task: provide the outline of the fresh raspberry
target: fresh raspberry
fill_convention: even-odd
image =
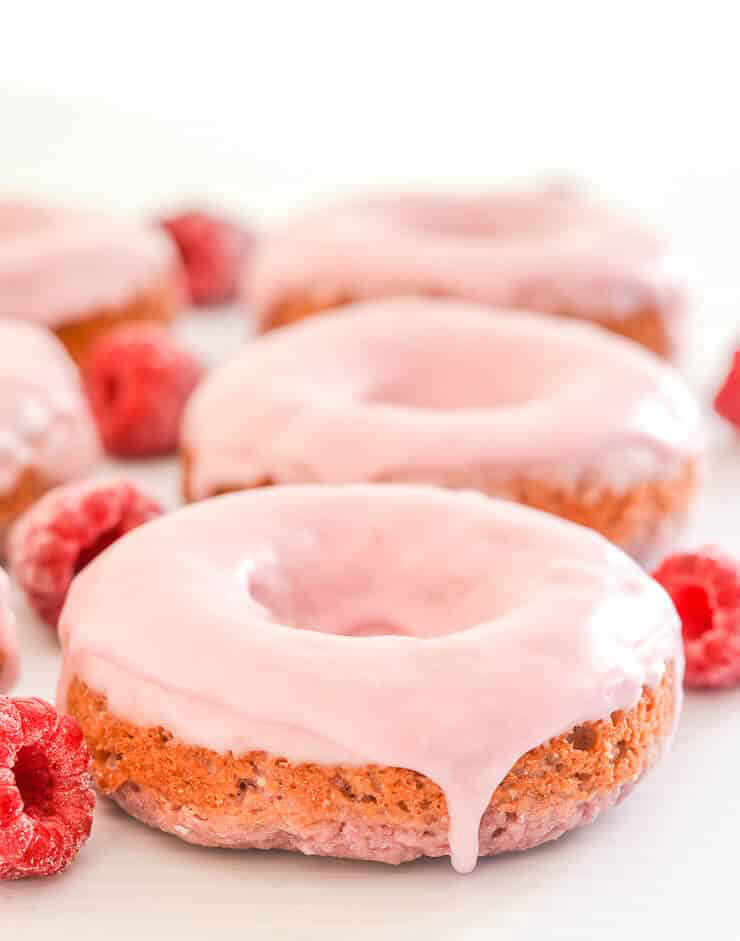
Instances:
[[[90,756],[79,725],[74,718],[59,714],[52,706],[40,699],[14,699],[0,696],[0,879],[18,879],[31,876],[51,875],[62,871],[70,864],[90,834],[95,801],[90,772]]]
[[[91,347],[84,363],[84,377],[91,405],[105,446],[109,453],[122,457],[142,457],[166,454],[175,450],[178,444],[180,420],[187,400],[202,374],[203,367],[194,355],[184,348],[163,328],[150,325],[125,325],[105,333]]]
[[[730,370],[714,400],[714,408],[717,413],[731,423],[740,428],[740,349],[734,355]]]
[[[697,553],[676,554],[665,560],[652,575],[664,587],[673,600],[681,620],[686,664],[685,685],[695,687],[727,687],[740,683],[740,568],[736,562],[712,549],[705,549]]]
[[[253,235],[234,222],[200,211],[188,211],[162,220],[161,224],[173,239],[180,253],[185,271],[190,295],[194,304],[203,305],[227,302],[235,298],[237,293],[239,278],[254,240]]]
[[[125,479],[89,480],[60,486],[48,492],[22,517],[11,532],[9,551],[9,561],[18,584],[25,593],[31,605],[48,625],[56,626],[71,582],[74,576],[107,547],[127,532],[161,514],[161,507],[133,483]]]

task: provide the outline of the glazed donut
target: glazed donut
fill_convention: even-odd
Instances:
[[[449,853],[458,871],[470,872],[479,856],[537,845],[593,818],[625,795],[660,755],[673,730],[680,706],[682,662],[678,617],[665,592],[622,552],[590,530],[514,504],[430,487],[352,485],[273,488],[217,498],[168,514],[124,536],[76,577],[59,621],[64,655],[59,704],[78,718],[91,748],[97,785],[137,818],[192,843],[214,846],[274,848],[395,863]]]
[[[258,246],[245,280],[243,297],[256,319],[258,330],[263,331],[348,302],[377,297],[410,294],[453,296],[492,306],[534,310],[595,321],[646,346],[664,357],[673,354],[679,338],[685,305],[684,287],[670,267],[668,252],[656,235],[571,191],[549,189],[544,191],[472,196],[399,195],[358,200],[310,214],[264,238]]]
[[[20,203],[0,202],[0,317],[30,320],[53,329],[78,361],[93,339],[114,324],[131,320],[169,321],[175,314],[182,301],[181,275],[174,247],[165,234],[154,227],[118,222],[101,215]]]
[[[57,338],[42,326],[15,320],[0,320],[0,553],[9,525],[50,487],[86,474],[100,457],[100,447],[96,429],[81,386],[78,370]]]
[[[9,584],[8,579],[4,571],[0,568],[0,695],[10,690],[16,681],[19,673],[19,657],[15,623],[15,618],[9,603]]]
[[[691,395],[673,369],[633,344],[589,325],[526,314],[497,312],[455,300],[407,298],[368,302],[258,338],[226,365],[212,372],[196,391],[186,411],[182,431],[185,495],[192,500],[235,489],[285,483],[406,482],[475,489],[544,509],[593,528],[637,556],[648,558],[684,517],[694,491],[699,412]]]

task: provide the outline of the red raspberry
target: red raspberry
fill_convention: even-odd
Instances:
[[[735,426],[740,427],[740,350],[734,354],[732,365],[728,374],[714,401],[714,408],[717,413]]]
[[[134,484],[124,479],[88,480],[57,487],[47,493],[22,517],[11,532],[9,551],[9,561],[17,582],[40,617],[51,626],[56,626],[70,583],[75,575],[107,547],[127,532],[161,514],[161,507]]]
[[[174,240],[180,253],[185,271],[190,295],[194,304],[203,305],[227,302],[236,297],[240,275],[254,240],[253,236],[239,225],[226,219],[199,211],[189,211],[164,219],[161,224]]]
[[[166,454],[175,450],[178,444],[180,420],[187,400],[202,374],[203,367],[194,355],[182,347],[161,327],[137,324],[121,326],[104,334],[92,345],[84,365],[84,377],[91,405],[105,446],[109,453],[122,457],[142,457]]]
[[[695,687],[727,687],[740,683],[740,569],[737,562],[711,549],[706,549],[698,553],[675,554],[664,561],[652,575],[664,587],[673,600],[681,620],[686,661],[685,685]]]
[[[90,772],[90,756],[79,725],[73,717],[60,715],[52,706],[40,699],[14,699],[0,696],[0,879],[13,879],[59,873],[68,866],[90,834],[95,801]]]

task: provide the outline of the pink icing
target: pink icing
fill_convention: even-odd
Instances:
[[[97,433],[82,390],[77,369],[59,341],[43,327],[18,321],[0,320],[0,497],[13,489],[23,471],[29,468],[36,469],[47,483],[59,483],[86,473],[100,456]]]
[[[356,485],[340,487],[283,487],[230,495],[187,507],[130,533],[97,558],[73,582],[59,625],[65,657],[59,699],[75,674],[108,697],[109,709],[141,725],[163,725],[182,741],[220,751],[262,749],[294,761],[374,763],[411,768],[436,780],[448,799],[452,864],[465,873],[476,865],[480,817],[498,783],[523,752],[577,725],[635,705],[644,686],[656,686],[671,659],[675,661],[679,696],[682,664],[678,618],[665,592],[620,551],[590,531],[545,514],[478,495],[424,487]]]
[[[123,304],[167,274],[176,264],[175,250],[168,238],[156,228],[115,221],[101,215],[15,203],[0,203],[0,317],[29,319],[53,327],[79,319],[99,308]]]
[[[9,604],[9,584],[8,579],[4,571],[0,568],[0,693],[4,693],[10,690],[17,680],[19,673],[19,654],[17,641],[15,617]]]
[[[672,473],[679,462],[698,450],[698,412],[693,398],[676,372],[635,345],[589,325],[520,313],[492,312],[464,302],[417,297],[368,302],[260,337],[203,382],[191,400],[185,416],[182,440],[191,457],[191,485],[196,499],[224,487],[249,486],[267,478],[279,483],[399,480],[435,482],[456,478],[470,482],[479,473],[489,481],[521,473],[571,484],[595,476],[618,490],[643,480]]]
[[[455,296],[495,306],[619,320],[644,310],[655,310],[671,331],[677,334],[684,305],[684,288],[671,267],[667,249],[655,234],[570,191],[552,189],[536,192],[465,196],[412,195],[380,197],[350,202],[309,214],[263,238],[251,262],[244,286],[244,298],[256,316],[258,326],[265,326],[279,304],[304,298],[329,305],[343,296],[355,299],[416,293]]]

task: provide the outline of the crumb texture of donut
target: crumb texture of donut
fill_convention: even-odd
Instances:
[[[596,310],[587,318],[564,311],[547,313],[548,315],[580,320],[587,319],[603,328],[632,340],[665,359],[671,359],[676,353],[677,341],[672,335],[665,316],[656,308],[636,311],[621,319],[607,316]],[[269,311],[259,325],[259,331],[263,332],[296,323],[306,318],[366,299],[361,297],[346,294],[322,298],[307,296],[282,299]],[[439,297],[441,293],[430,291],[430,296]]]
[[[447,808],[443,792],[432,780],[409,769],[372,765],[352,766],[297,763],[259,751],[236,755],[178,742],[165,728],[142,728],[108,711],[106,698],[74,676],[67,691],[67,709],[79,720],[93,756],[93,771],[98,787],[141,821],[194,844],[238,848],[285,849],[311,854],[370,860],[396,864],[424,856],[436,857],[449,854]],[[517,761],[496,790],[483,817],[479,835],[481,856],[530,848],[592,821],[604,810],[622,799],[660,756],[674,726],[678,703],[671,663],[656,690],[645,687],[636,707],[584,724],[527,752]]]
[[[569,488],[544,481],[520,477],[501,487],[484,485],[480,488],[490,496],[499,496],[553,514],[595,530],[612,542],[637,558],[649,557],[678,529],[688,515],[697,487],[697,461],[690,459],[684,462],[676,474],[668,478],[647,480],[620,492],[600,483],[591,481]]]
[[[115,326],[126,323],[142,321],[147,322],[167,323],[174,319],[182,305],[183,293],[180,273],[175,271],[162,278],[146,290],[140,292],[127,302],[115,307],[107,307],[81,313],[79,318],[64,323],[55,329],[56,334],[78,364],[82,362],[92,342]]]
[[[4,555],[8,533],[13,522],[53,486],[53,482],[44,480],[34,468],[27,468],[22,473],[9,492],[0,494],[0,559]]]

